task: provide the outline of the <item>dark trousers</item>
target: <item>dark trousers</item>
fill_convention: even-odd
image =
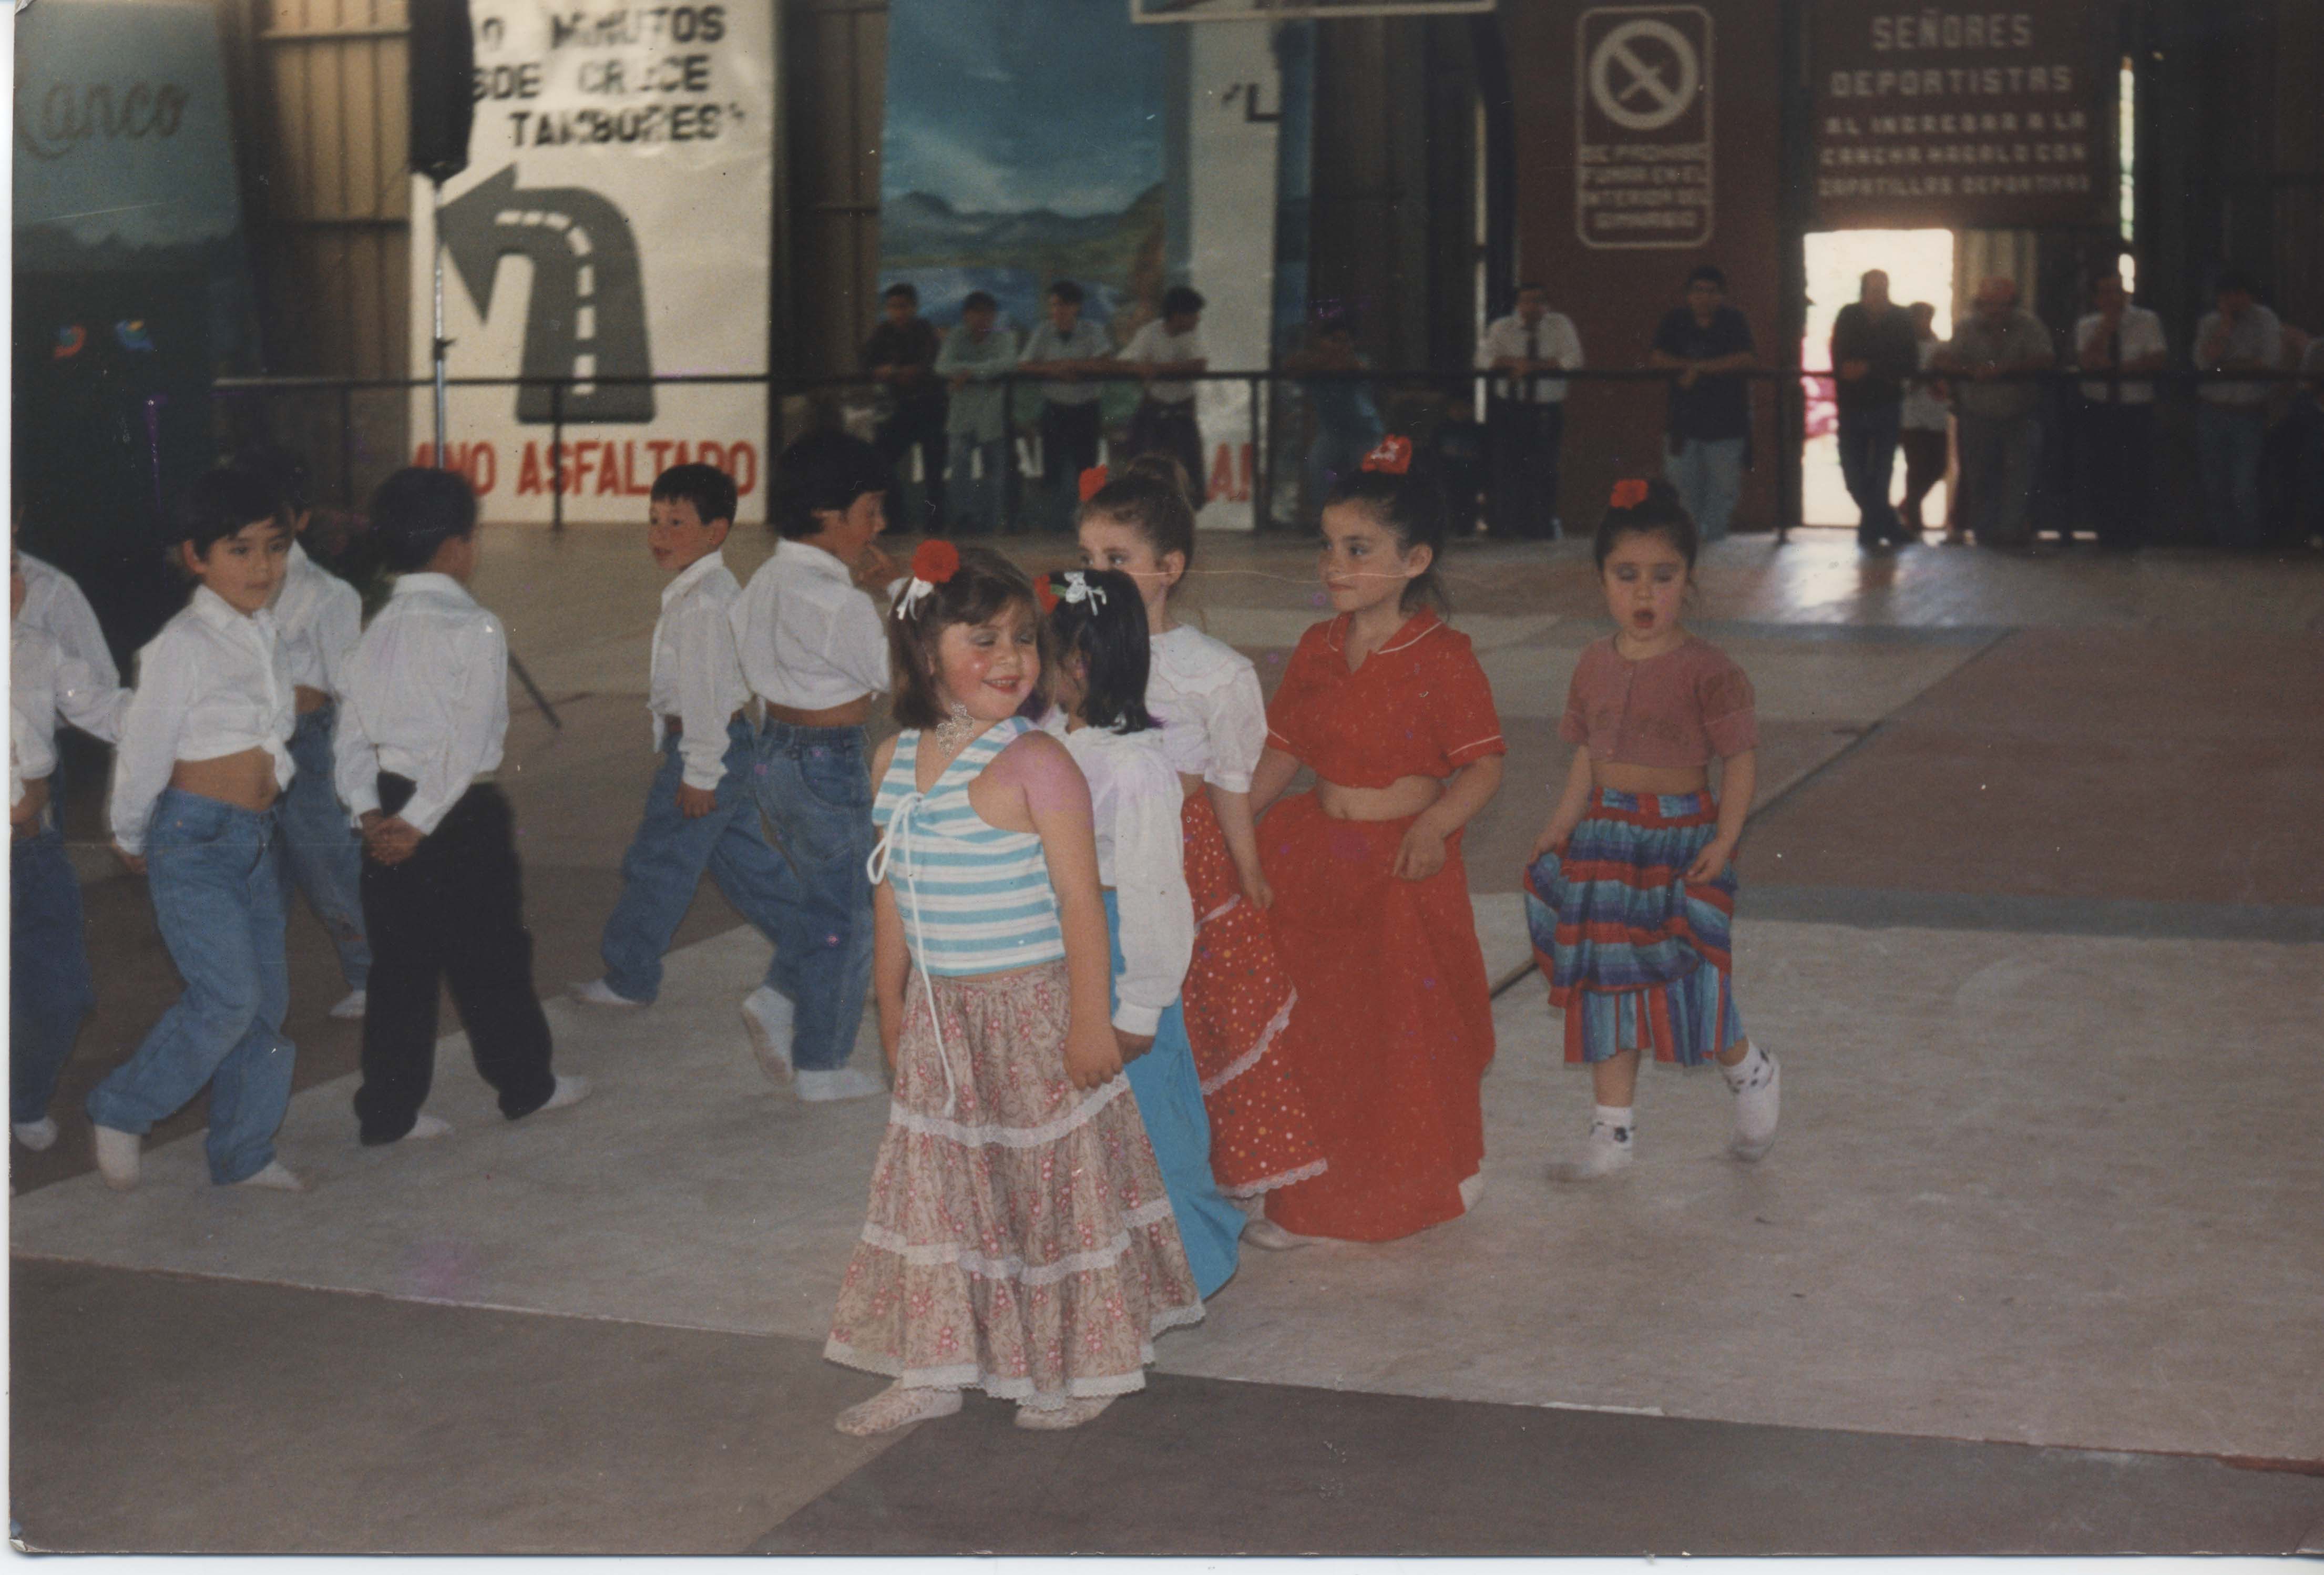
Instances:
[[[1065,405],[1045,402],[1040,419],[1044,482],[1053,516],[1046,527],[1068,532],[1073,530],[1080,474],[1097,464],[1102,431],[1102,410],[1098,401],[1083,404]]]
[[[1491,535],[1502,539],[1546,539],[1557,535],[1561,449],[1564,418],[1563,403],[1537,404],[1495,399],[1489,405],[1488,436],[1491,478],[1487,514]]]
[[[1837,442],[1844,482],[1859,511],[1858,544],[1869,547],[1905,536],[1888,495],[1901,433],[1901,404],[1889,403],[1839,410],[1837,419]]]
[[[2153,405],[2089,402],[2083,407],[2075,458],[2080,507],[2084,520],[2104,547],[2134,548],[2143,543],[2146,534],[2153,419]]]
[[[361,1057],[363,1082],[354,1100],[364,1144],[393,1142],[409,1133],[430,1090],[438,1026],[439,990],[447,984],[481,1077],[498,1092],[501,1112],[512,1120],[540,1108],[554,1091],[549,1029],[532,981],[533,941],[522,920],[520,870],[509,804],[495,786],[472,786],[402,864],[384,865],[366,855],[361,875],[362,903],[373,954]],[[382,810],[391,815],[410,799],[414,785],[407,778],[383,772],[378,779]]]
[[[1900,445],[1906,465],[1905,493],[1899,512],[1907,530],[1916,531],[1924,528],[1923,509],[1927,496],[1945,476],[1948,464],[1949,433],[1943,430],[1908,427],[1900,430]]]
[[[875,429],[873,447],[896,478],[890,492],[890,523],[912,530],[940,534],[944,520],[945,473],[947,452],[946,421],[948,401],[943,394],[899,401]],[[919,449],[923,473],[921,518],[907,519],[905,482],[908,473],[904,463],[914,447]]]
[[[1126,445],[1130,458],[1155,452],[1176,459],[1186,471],[1192,503],[1198,511],[1207,500],[1203,442],[1193,400],[1173,404],[1149,399],[1142,401],[1129,425]]]

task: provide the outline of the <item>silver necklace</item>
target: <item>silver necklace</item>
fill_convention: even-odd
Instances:
[[[948,759],[956,754],[964,747],[976,729],[976,723],[965,705],[955,700],[949,704],[948,715],[934,729],[935,740],[940,753]]]

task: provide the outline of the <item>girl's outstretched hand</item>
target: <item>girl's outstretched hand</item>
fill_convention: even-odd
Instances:
[[[1261,873],[1254,871],[1239,876],[1239,884],[1245,901],[1262,911],[1271,907],[1274,895],[1271,887]]]
[[[1077,1023],[1069,1027],[1064,1051],[1065,1069],[1074,1088],[1085,1091],[1102,1087],[1121,1073],[1122,1059],[1111,1024],[1102,1019],[1087,1028]]]
[[[1715,839],[1705,847],[1688,869],[1683,878],[1689,884],[1705,884],[1716,880],[1728,866],[1731,852],[1731,845],[1722,840]]]
[[[1557,819],[1554,819],[1548,823],[1531,846],[1526,861],[1528,868],[1546,854],[1553,852],[1562,852],[1574,827]]]
[[[1446,861],[1445,838],[1416,822],[1406,834],[1396,857],[1391,872],[1397,878],[1413,881],[1425,880],[1442,870]]]

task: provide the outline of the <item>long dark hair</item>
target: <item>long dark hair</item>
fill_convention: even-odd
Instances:
[[[1042,640],[1042,670],[1030,696],[1047,703],[1049,670],[1046,624],[1040,616],[1032,585],[1012,562],[993,550],[972,546],[959,548],[959,566],[948,580],[937,585],[904,616],[889,615],[886,621],[896,686],[892,712],[900,727],[933,727],[945,719],[936,655],[944,629],[954,624],[980,625],[996,619],[1011,605],[1020,605]]]
[[[1077,708],[1078,721],[1129,735],[1158,726],[1146,708],[1144,698],[1151,664],[1145,610],[1135,581],[1129,575],[1114,570],[1058,570],[1044,576],[1043,584],[1056,598],[1047,617],[1053,651],[1059,662],[1077,654],[1084,664],[1084,693]],[[1078,580],[1090,593],[1081,600],[1066,600]]]
[[[1411,469],[1402,474],[1360,468],[1343,476],[1330,491],[1324,507],[1353,503],[1366,508],[1396,539],[1400,550],[1406,553],[1422,545],[1431,548],[1431,566],[1406,584],[1400,599],[1400,610],[1409,613],[1426,604],[1448,618],[1452,609],[1440,573],[1449,537],[1448,515],[1441,486],[1431,474],[1416,462]]]

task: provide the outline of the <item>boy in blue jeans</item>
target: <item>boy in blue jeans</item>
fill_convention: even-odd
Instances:
[[[737,504],[735,483],[707,464],[685,464],[668,469],[652,484],[647,543],[658,566],[676,576],[665,589],[651,643],[648,706],[661,762],[649,792],[644,815],[622,862],[622,893],[605,927],[601,946],[606,974],[572,990],[582,1003],[616,1009],[649,1006],[659,992],[665,954],[706,870],[733,906],[772,940],[779,938],[782,893],[780,860],[764,837],[751,787],[757,738],[746,711],[751,696],[728,614],[742,588],[722,557]],[[772,1047],[788,1039],[788,1006],[779,995],[779,966],[770,963],[766,981],[743,1001],[743,1015],[770,1077],[787,1082],[790,1064]]]
[[[884,525],[884,495],[891,473],[871,445],[835,430],[799,438],[780,455],[771,476],[770,519],[784,539],[730,610],[743,673],[767,711],[752,782],[782,860],[776,926],[775,1001],[779,1015],[770,1025],[752,1019],[763,1059],[795,1064],[800,1100],[839,1100],[886,1093],[886,1083],[875,1072],[848,1065],[870,985],[872,931],[871,889],[866,865],[873,840],[864,727],[873,695],[890,687],[884,613],[867,592],[891,580],[895,568],[872,544]]]

